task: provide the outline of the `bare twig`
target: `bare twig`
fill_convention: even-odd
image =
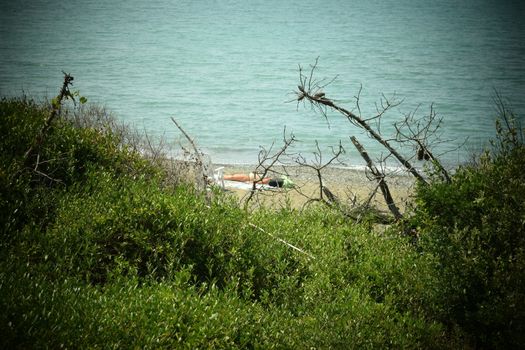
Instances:
[[[285,155],[290,146],[296,141],[295,137],[292,133],[288,138],[286,135],[286,127],[283,132],[283,146],[273,154],[271,154],[273,143],[269,150],[265,150],[264,148],[259,152],[258,163],[253,173],[256,175],[252,184],[252,189],[249,194],[245,202],[245,208],[247,208],[249,203],[252,199],[255,194],[257,189],[257,185],[260,181],[260,179],[264,179],[275,165],[279,162],[280,158]]]
[[[524,143],[524,130],[521,125],[520,121],[508,107],[508,102],[504,100],[500,93],[496,90],[494,90],[494,95],[493,99],[496,107],[498,117],[496,120],[496,128],[498,145],[492,142],[495,146],[499,147],[499,151],[507,152],[515,147]]]
[[[404,157],[385,139],[377,131],[372,128],[366,120],[345,109],[336,104],[331,99],[327,98],[325,93],[321,91],[320,86],[313,78],[313,73],[317,66],[318,58],[312,67],[308,78],[300,72],[300,84],[298,87],[299,91],[297,92],[298,100],[308,100],[312,106],[323,114],[327,118],[326,109],[330,108],[337,111],[342,114],[353,124],[366,130],[370,136],[381,144],[418,180],[423,184],[427,184],[425,178],[413,167],[408,160]],[[390,103],[386,98],[381,103],[382,111],[378,109],[377,119],[387,110],[396,105],[395,103]]]
[[[445,168],[430,149],[438,143],[448,142],[452,140],[443,140],[438,133],[442,123],[442,118],[438,118],[432,104],[429,115],[419,118],[415,117],[418,108],[412,113],[407,114],[402,121],[394,124],[396,132],[396,141],[400,143],[411,143],[416,150],[415,155],[418,161],[431,161],[444,178],[446,182],[451,182],[450,176]]]
[[[317,177],[319,188],[319,197],[314,200],[320,201],[328,205],[337,204],[339,201],[335,195],[326,187],[323,181],[322,175],[322,171],[333,163],[335,162],[339,162],[339,157],[345,153],[345,151],[340,141],[337,149],[332,149],[332,154],[330,159],[323,164],[323,158],[321,150],[317,141],[315,141],[317,150],[318,151],[314,152],[315,161],[309,163],[304,157],[300,155],[295,158],[295,162],[300,166],[306,167],[314,170]],[[313,200],[311,197],[310,200]]]
[[[251,223],[249,223],[250,226],[264,233],[265,233],[276,240],[297,251],[307,256],[312,259],[316,258],[311,254],[289,243],[282,239],[277,237],[261,228]]]
[[[63,183],[63,181],[59,179],[52,178],[52,177],[40,171],[35,169],[34,171],[39,175],[44,177],[53,182],[59,183]]]
[[[29,148],[24,154],[23,159],[26,166],[30,166],[30,159],[35,152],[37,152],[43,141],[49,129],[51,128],[53,120],[60,114],[62,103],[63,100],[69,97],[73,98],[73,97],[69,90],[69,86],[73,84],[74,77],[69,74],[63,72],[64,76],[64,81],[58,96],[52,101],[52,109],[50,114],[44,123],[41,129],[35,138],[32,144]],[[38,158],[36,167],[33,169],[36,171],[38,164],[39,156]]]
[[[360,222],[361,219],[363,215],[364,211],[370,208],[370,205],[378,190],[380,185],[377,183],[373,190],[370,193],[367,199],[361,206],[364,210],[361,210],[356,219],[356,222]]]
[[[144,151],[147,151],[151,161],[156,162],[160,161],[162,157],[162,150],[164,146],[164,134],[159,140],[158,144],[154,143],[154,142],[146,130],[144,129],[143,137],[145,142],[144,147],[145,147]]]
[[[186,132],[174,118],[175,117],[171,117],[172,121],[185,137],[193,148],[193,154],[196,159],[196,164],[199,169],[200,173],[198,177],[200,178],[200,187],[204,192],[208,183],[208,171],[207,167],[203,161],[202,154],[197,147],[194,141]]]

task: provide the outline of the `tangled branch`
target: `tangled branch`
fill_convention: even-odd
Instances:
[[[309,163],[304,156],[300,155],[297,156],[294,161],[300,166],[309,168],[313,170],[317,177],[319,188],[319,198],[309,198],[308,202],[319,201],[331,206],[335,204],[339,204],[339,200],[329,189],[323,182],[322,171],[333,163],[339,161],[340,156],[344,154],[345,150],[340,142],[337,148],[332,148],[332,153],[330,158],[325,162],[323,162],[323,156],[321,150],[317,141],[315,141],[317,150],[314,154],[315,160]],[[300,192],[303,196],[308,197],[302,193]]]
[[[295,136],[291,134],[287,137],[286,133],[286,129],[284,129],[283,134],[283,146],[274,153],[272,154],[273,145],[267,150],[264,148],[261,149],[258,156],[258,163],[253,172],[253,173],[259,175],[261,179],[265,178],[276,164],[280,161],[281,157],[285,156],[289,148],[296,140]],[[252,188],[247,198],[245,203],[245,207],[247,207],[249,203],[253,198],[256,192],[258,180],[255,178],[252,184]]]
[[[305,100],[309,102],[313,107],[319,111],[326,117],[326,113],[328,108],[335,110],[342,114],[354,125],[360,128],[365,129],[370,136],[382,145],[421,183],[428,184],[425,179],[407,159],[403,156],[385,139],[375,130],[371,127],[368,121],[379,118],[388,110],[400,103],[392,103],[386,98],[381,101],[381,108],[378,108],[378,113],[374,118],[364,119],[338,105],[332,100],[327,97],[323,89],[325,87],[333,81],[333,79],[326,84],[322,84],[322,82],[318,81],[313,78],[314,72],[317,66],[318,58],[315,63],[311,68],[309,75],[303,74],[300,66],[300,84],[296,93],[298,102]]]

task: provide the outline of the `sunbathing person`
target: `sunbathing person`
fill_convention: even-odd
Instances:
[[[268,177],[262,178],[258,175],[254,173],[250,173],[248,174],[236,174],[224,175],[224,180],[244,182],[248,182],[268,185],[272,187],[285,188],[290,188],[294,187],[294,182],[289,179],[288,177],[284,176],[277,178],[272,178]]]

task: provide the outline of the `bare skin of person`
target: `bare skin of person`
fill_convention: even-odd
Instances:
[[[224,180],[244,182],[254,182],[262,184],[266,184],[273,187],[293,187],[293,182],[286,177],[282,178],[272,178],[268,177],[262,178],[256,174],[252,173],[246,174],[238,173],[236,174],[224,175]]]

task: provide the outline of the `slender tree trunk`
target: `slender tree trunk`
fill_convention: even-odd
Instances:
[[[381,173],[374,164],[373,162],[364,148],[357,140],[353,135],[350,139],[363,158],[366,162],[368,167],[371,171],[378,183],[384,198],[386,202],[389,209],[394,216],[397,221],[403,217],[396,205],[393,199],[388,186],[384,178],[384,174]]]

